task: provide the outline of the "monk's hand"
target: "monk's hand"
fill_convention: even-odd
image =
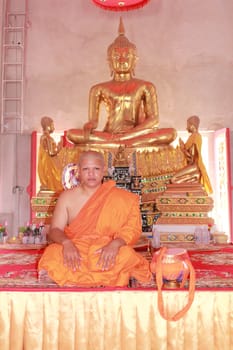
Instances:
[[[101,266],[102,270],[102,271],[109,270],[115,263],[116,257],[121,246],[126,245],[125,241],[123,239],[119,238],[113,240],[109,243],[96,251],[97,254],[100,254],[100,256],[97,263],[98,266]]]
[[[75,271],[81,267],[81,261],[82,259],[78,249],[77,248],[71,240],[67,239],[66,239],[62,242],[63,248],[63,254],[64,264],[65,266],[73,271]]]

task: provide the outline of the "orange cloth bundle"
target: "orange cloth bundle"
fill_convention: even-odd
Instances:
[[[192,303],[194,298],[195,288],[195,272],[186,250],[178,248],[170,249],[163,247],[158,251],[154,253],[150,266],[152,273],[155,273],[155,276],[158,289],[158,307],[161,315],[164,319],[172,321],[176,321],[180,319],[189,309]],[[183,309],[176,313],[175,315],[171,316],[166,315],[164,308],[162,293],[162,288],[164,284],[175,281],[176,285],[179,284],[180,288],[183,288],[189,276],[190,277],[189,284],[189,292],[188,301],[186,305]]]

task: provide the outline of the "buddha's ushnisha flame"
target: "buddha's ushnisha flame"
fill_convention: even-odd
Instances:
[[[136,46],[128,40],[128,39],[125,35],[125,30],[122,18],[120,16],[120,21],[118,31],[118,36],[114,41],[108,48],[108,57],[112,52],[113,50],[117,48],[130,48],[135,55],[136,55]]]

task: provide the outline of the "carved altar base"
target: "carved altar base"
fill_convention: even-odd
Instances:
[[[166,243],[177,243],[175,242],[182,243],[195,243],[195,231],[197,226],[195,225],[187,224],[181,225],[183,224],[156,224],[156,229],[159,234],[160,238],[160,242],[161,244]],[[208,228],[207,224],[206,227]]]
[[[149,226],[145,229],[151,232],[151,226],[153,223],[152,217],[157,219],[158,211],[154,209],[156,197],[165,190],[175,172],[182,168],[186,164],[184,156],[179,147],[175,148],[172,146],[154,146],[139,148],[141,147],[127,147],[123,145],[112,148],[101,145],[95,145],[93,144],[76,146],[67,144],[59,155],[61,157],[60,162],[62,167],[61,172],[69,163],[78,163],[79,156],[83,151],[92,150],[102,152],[107,166],[105,177],[107,178],[111,176],[115,166],[129,166],[130,177],[140,177],[140,188],[141,208],[144,218],[144,226]],[[51,220],[52,214],[60,192],[44,191],[39,191],[31,198],[32,220],[33,223],[44,223],[49,224]],[[34,187],[40,188],[40,184]],[[145,225],[145,220],[148,221]]]
[[[32,197],[31,202],[31,208],[34,214],[32,222],[35,224],[39,224],[43,223],[44,225],[48,225],[50,224],[52,215],[59,195],[60,194],[52,191],[39,191],[36,197]]]
[[[201,184],[197,183],[190,183],[188,184],[168,184],[165,192],[157,197],[156,202],[157,208],[162,214],[159,218],[157,222],[159,224],[177,224],[202,225],[214,225],[214,220],[207,215],[213,208],[213,199],[207,195]]]
[[[165,192],[157,197],[156,201],[157,209],[161,212],[161,216],[157,219],[156,226],[157,230],[160,234],[160,240],[162,241],[194,242],[194,233],[197,226],[199,225],[203,227],[206,226],[207,229],[214,224],[214,219],[208,216],[209,212],[213,209],[213,199],[207,195],[201,184],[197,183],[191,183],[187,184],[168,184]]]

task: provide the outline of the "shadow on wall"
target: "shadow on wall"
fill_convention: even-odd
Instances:
[[[31,171],[31,135],[17,134],[1,134],[0,137],[0,213],[0,224],[7,222],[8,226],[7,229],[10,236],[17,235],[19,226],[24,226],[30,219],[30,197],[27,192],[27,188],[30,183]]]

